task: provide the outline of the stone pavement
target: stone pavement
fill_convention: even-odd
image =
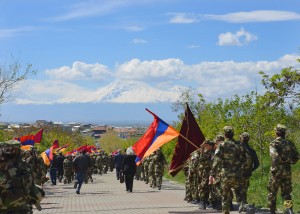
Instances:
[[[161,190],[150,188],[149,185],[141,181],[134,180],[133,188],[133,192],[125,192],[125,183],[121,184],[115,177],[115,172],[108,172],[108,174],[101,175],[93,175],[94,181],[93,183],[83,184],[80,195],[76,194],[72,184],[67,184],[59,183],[55,186],[51,186],[49,180],[43,187],[46,193],[46,197],[41,201],[42,211],[37,211],[34,207],[33,214],[57,213],[55,214],[76,213],[83,213],[96,214],[100,213],[117,214],[121,213],[124,214],[179,214],[214,213],[221,213],[211,209],[203,210],[199,209],[198,205],[190,204],[183,200],[185,195],[185,189],[183,185],[166,180],[163,181],[162,189]],[[239,212],[230,212],[234,214]]]

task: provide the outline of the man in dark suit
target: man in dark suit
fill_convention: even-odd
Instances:
[[[114,163],[116,170],[116,175],[118,181],[120,178],[120,173],[121,169],[124,156],[121,152],[121,150],[118,150],[118,152],[114,157]]]
[[[75,168],[76,172],[76,178],[77,180],[74,185],[74,189],[78,188],[77,189],[75,193],[80,194],[80,190],[83,182],[87,174],[88,169],[91,167],[91,161],[90,157],[86,154],[87,150],[85,149],[83,149],[79,155],[74,158],[73,163],[73,167]]]
[[[132,192],[133,186],[134,174],[135,176],[136,170],[136,164],[135,162],[136,156],[133,151],[131,146],[126,151],[126,155],[125,155],[123,160],[122,167],[121,169],[125,176],[125,179],[126,191],[131,192]]]

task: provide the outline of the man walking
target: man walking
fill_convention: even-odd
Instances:
[[[120,178],[120,173],[123,161],[124,156],[121,152],[121,150],[118,150],[118,152],[114,157],[114,163],[116,170],[116,175],[118,181]]]
[[[234,133],[234,129],[230,126],[226,126],[223,128],[224,132],[225,141],[221,143],[215,152],[212,169],[211,170],[209,179],[209,183],[214,183],[214,177],[215,177],[219,167],[221,167],[221,173],[222,181],[221,185],[222,205],[222,214],[230,214],[230,204],[233,198],[232,193],[232,189],[236,190],[241,189],[240,185],[239,180],[242,175],[242,170],[247,159],[247,155],[245,150],[243,146],[238,142],[233,139]],[[236,197],[237,201],[241,201],[242,197],[238,191],[234,191],[237,193]]]
[[[271,161],[270,175],[268,187],[268,201],[270,209],[271,214],[275,214],[276,208],[276,200],[278,189],[281,188],[281,195],[284,200],[285,213],[293,214],[292,207],[293,205],[291,195],[292,190],[291,175],[291,164],[295,164],[300,158],[300,156],[294,144],[290,141],[285,139],[286,128],[283,124],[278,124],[275,129],[276,139],[270,143],[270,151]]]
[[[80,194],[80,190],[83,182],[87,174],[88,169],[91,167],[91,161],[90,157],[86,154],[87,150],[85,149],[83,149],[79,155],[75,157],[73,161],[73,165],[75,169],[76,174],[76,178],[77,180],[74,185],[74,189],[78,188],[77,189],[75,193]]]

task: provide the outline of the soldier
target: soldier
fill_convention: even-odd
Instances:
[[[72,161],[72,155],[70,154],[68,154],[64,160],[63,164],[64,174],[64,178],[63,180],[64,184],[70,184],[72,181],[73,174]]]
[[[221,143],[215,152],[213,164],[212,168],[210,172],[209,182],[214,184],[214,177],[216,177],[217,168],[221,167],[221,173],[222,181],[221,185],[222,205],[222,210],[223,214],[230,214],[230,204],[233,198],[231,189],[238,190],[236,189],[241,189],[239,181],[242,175],[242,171],[245,162],[247,158],[245,149],[241,144],[233,139],[234,133],[234,129],[230,126],[226,126],[223,128],[224,132],[225,141]],[[237,201],[241,201],[241,196],[239,192],[237,192],[236,197]]]
[[[200,149],[199,156],[199,164],[198,168],[199,184],[198,186],[199,190],[199,199],[200,199],[199,203],[200,209],[206,209],[206,204],[208,204],[209,196],[209,190],[210,192],[209,185],[209,173],[211,169],[212,165],[212,158],[214,154],[214,143],[208,140],[205,140],[201,145],[199,151]]]
[[[142,160],[142,161],[144,168],[144,178],[145,184],[148,184],[149,182],[149,162],[150,158],[149,156],[145,158]]]
[[[213,209],[220,210],[222,209],[221,194],[221,167],[215,169],[216,173],[215,171],[214,183],[208,183],[211,185],[211,189],[209,199],[210,205]],[[217,135],[214,141],[214,151],[216,150],[221,143],[225,140],[224,136],[219,134],[220,135]],[[214,155],[212,158],[212,163],[214,159]]]
[[[162,151],[161,152],[161,148],[159,148],[156,150],[157,156],[156,154],[155,167],[155,173],[156,183],[159,191],[160,189],[161,191],[162,179],[164,172],[164,165],[166,164],[166,160],[164,155]]]
[[[300,156],[294,144],[290,141],[285,138],[286,131],[286,127],[282,124],[278,124],[275,129],[276,139],[270,143],[270,154],[272,163],[271,163],[269,183],[268,186],[268,201],[270,209],[271,214],[275,214],[276,208],[276,200],[278,189],[281,188],[281,195],[284,200],[284,204],[285,212],[291,214],[293,213],[292,208],[292,201],[291,194],[292,190],[291,175],[291,164],[295,164],[299,160]]]
[[[0,144],[0,193],[1,191],[0,200],[0,214],[14,213],[15,214],[27,214],[32,213],[32,205],[36,205],[39,211],[41,208],[39,203],[45,195],[44,191],[38,186],[34,183],[32,175],[30,166],[26,162],[21,159],[20,141],[14,141],[2,142]]]
[[[189,169],[189,175],[188,173],[189,181],[189,186],[191,194],[191,198],[192,200],[190,203],[194,204],[198,204],[200,200],[199,197],[199,191],[198,184],[200,180],[199,179],[198,169],[199,159],[199,150],[197,150],[191,153],[191,160],[188,167]]]
[[[240,190],[242,197],[242,202],[241,200],[242,205],[239,210],[239,212],[244,211],[246,211],[246,207],[248,203],[247,200],[247,193],[250,183],[249,181],[253,171],[257,169],[259,166],[259,161],[256,152],[253,148],[251,148],[249,144],[250,136],[248,132],[245,132],[240,135],[240,139],[241,143],[247,152],[250,157],[251,158],[247,158],[247,163],[246,161],[244,170],[243,174],[243,177],[240,182],[241,182],[241,185],[242,189]]]
[[[155,165],[156,155],[157,157],[156,151],[154,152],[153,153],[149,155],[149,164],[148,173],[149,177],[150,187],[155,188],[156,188],[157,184],[156,185],[155,169]]]

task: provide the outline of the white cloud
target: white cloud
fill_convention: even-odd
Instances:
[[[156,60],[148,61],[141,61],[138,59],[132,59],[132,60],[123,64],[118,66],[117,68],[116,75],[118,78],[136,80],[140,80],[144,79],[149,81],[154,80],[164,81],[166,79],[174,79],[180,78],[184,64],[181,60],[177,59]]]
[[[93,66],[83,63],[73,67],[78,68],[81,72],[77,73],[71,69],[65,69],[74,77],[68,79],[64,76],[59,77],[65,81],[57,79],[51,80],[28,80],[20,87],[18,97],[15,101],[20,104],[34,103],[53,104],[51,103],[92,102],[114,102],[121,103],[156,102],[175,101],[180,93],[180,88],[186,88],[191,87],[196,89],[198,93],[202,93],[206,97],[210,99],[221,97],[229,97],[235,94],[243,94],[251,90],[255,90],[260,83],[261,78],[258,72],[261,70],[271,75],[280,72],[282,68],[293,66],[299,66],[298,59],[300,55],[287,54],[274,61],[250,61],[240,62],[230,61],[216,62],[210,61],[189,65],[178,59],[172,59],[145,61],[134,59],[117,66],[116,68],[113,82],[103,87],[94,84],[92,89],[89,83],[93,79],[83,77],[87,73],[93,73],[87,69],[94,69]],[[81,77],[80,85],[66,81],[75,79]],[[53,69],[59,73],[58,69]],[[82,70],[79,65],[84,68]]]
[[[142,4],[153,3],[149,0],[138,0],[140,1],[132,0],[100,0],[102,1],[96,0],[85,0],[74,4],[69,7],[69,11],[62,15],[49,19],[49,20],[56,21],[64,21],[89,17],[106,15],[114,12],[126,7],[130,7],[134,5],[140,5]]]
[[[147,43],[147,41],[143,39],[141,39],[135,38],[137,39],[133,39],[131,43],[136,44],[143,44]]]
[[[196,49],[201,47],[198,45],[189,45],[188,48],[191,49]]]
[[[128,27],[125,27],[123,28],[130,32],[136,32],[143,31],[145,28],[137,26],[132,26]]]
[[[246,31],[242,28],[242,29],[235,33],[228,32],[220,34],[218,37],[218,45],[223,46],[242,46],[248,44],[252,41],[257,40],[257,36],[254,35]]]
[[[46,74],[52,78],[54,79],[65,80],[92,80],[99,81],[108,79],[113,75],[108,69],[105,65],[99,64],[98,63],[94,64],[88,64],[83,62],[77,61],[75,61],[72,65],[72,67],[66,66],[54,69],[46,70]]]
[[[175,14],[171,14],[174,16],[170,19],[170,23],[177,24],[188,24],[198,22],[198,21],[194,14],[177,13]]]
[[[218,20],[233,23],[240,23],[261,22],[266,22],[281,21],[296,20],[300,20],[300,14],[295,12],[286,11],[272,10],[256,10],[254,11],[246,12],[242,12],[230,13],[222,15],[211,15],[213,14],[208,15],[208,14],[203,16],[207,19]]]
[[[12,28],[8,29],[0,29],[0,39],[3,38],[8,38],[16,36],[21,34],[21,35],[25,33],[31,32],[40,29],[36,27],[27,26],[23,26],[25,27]]]

